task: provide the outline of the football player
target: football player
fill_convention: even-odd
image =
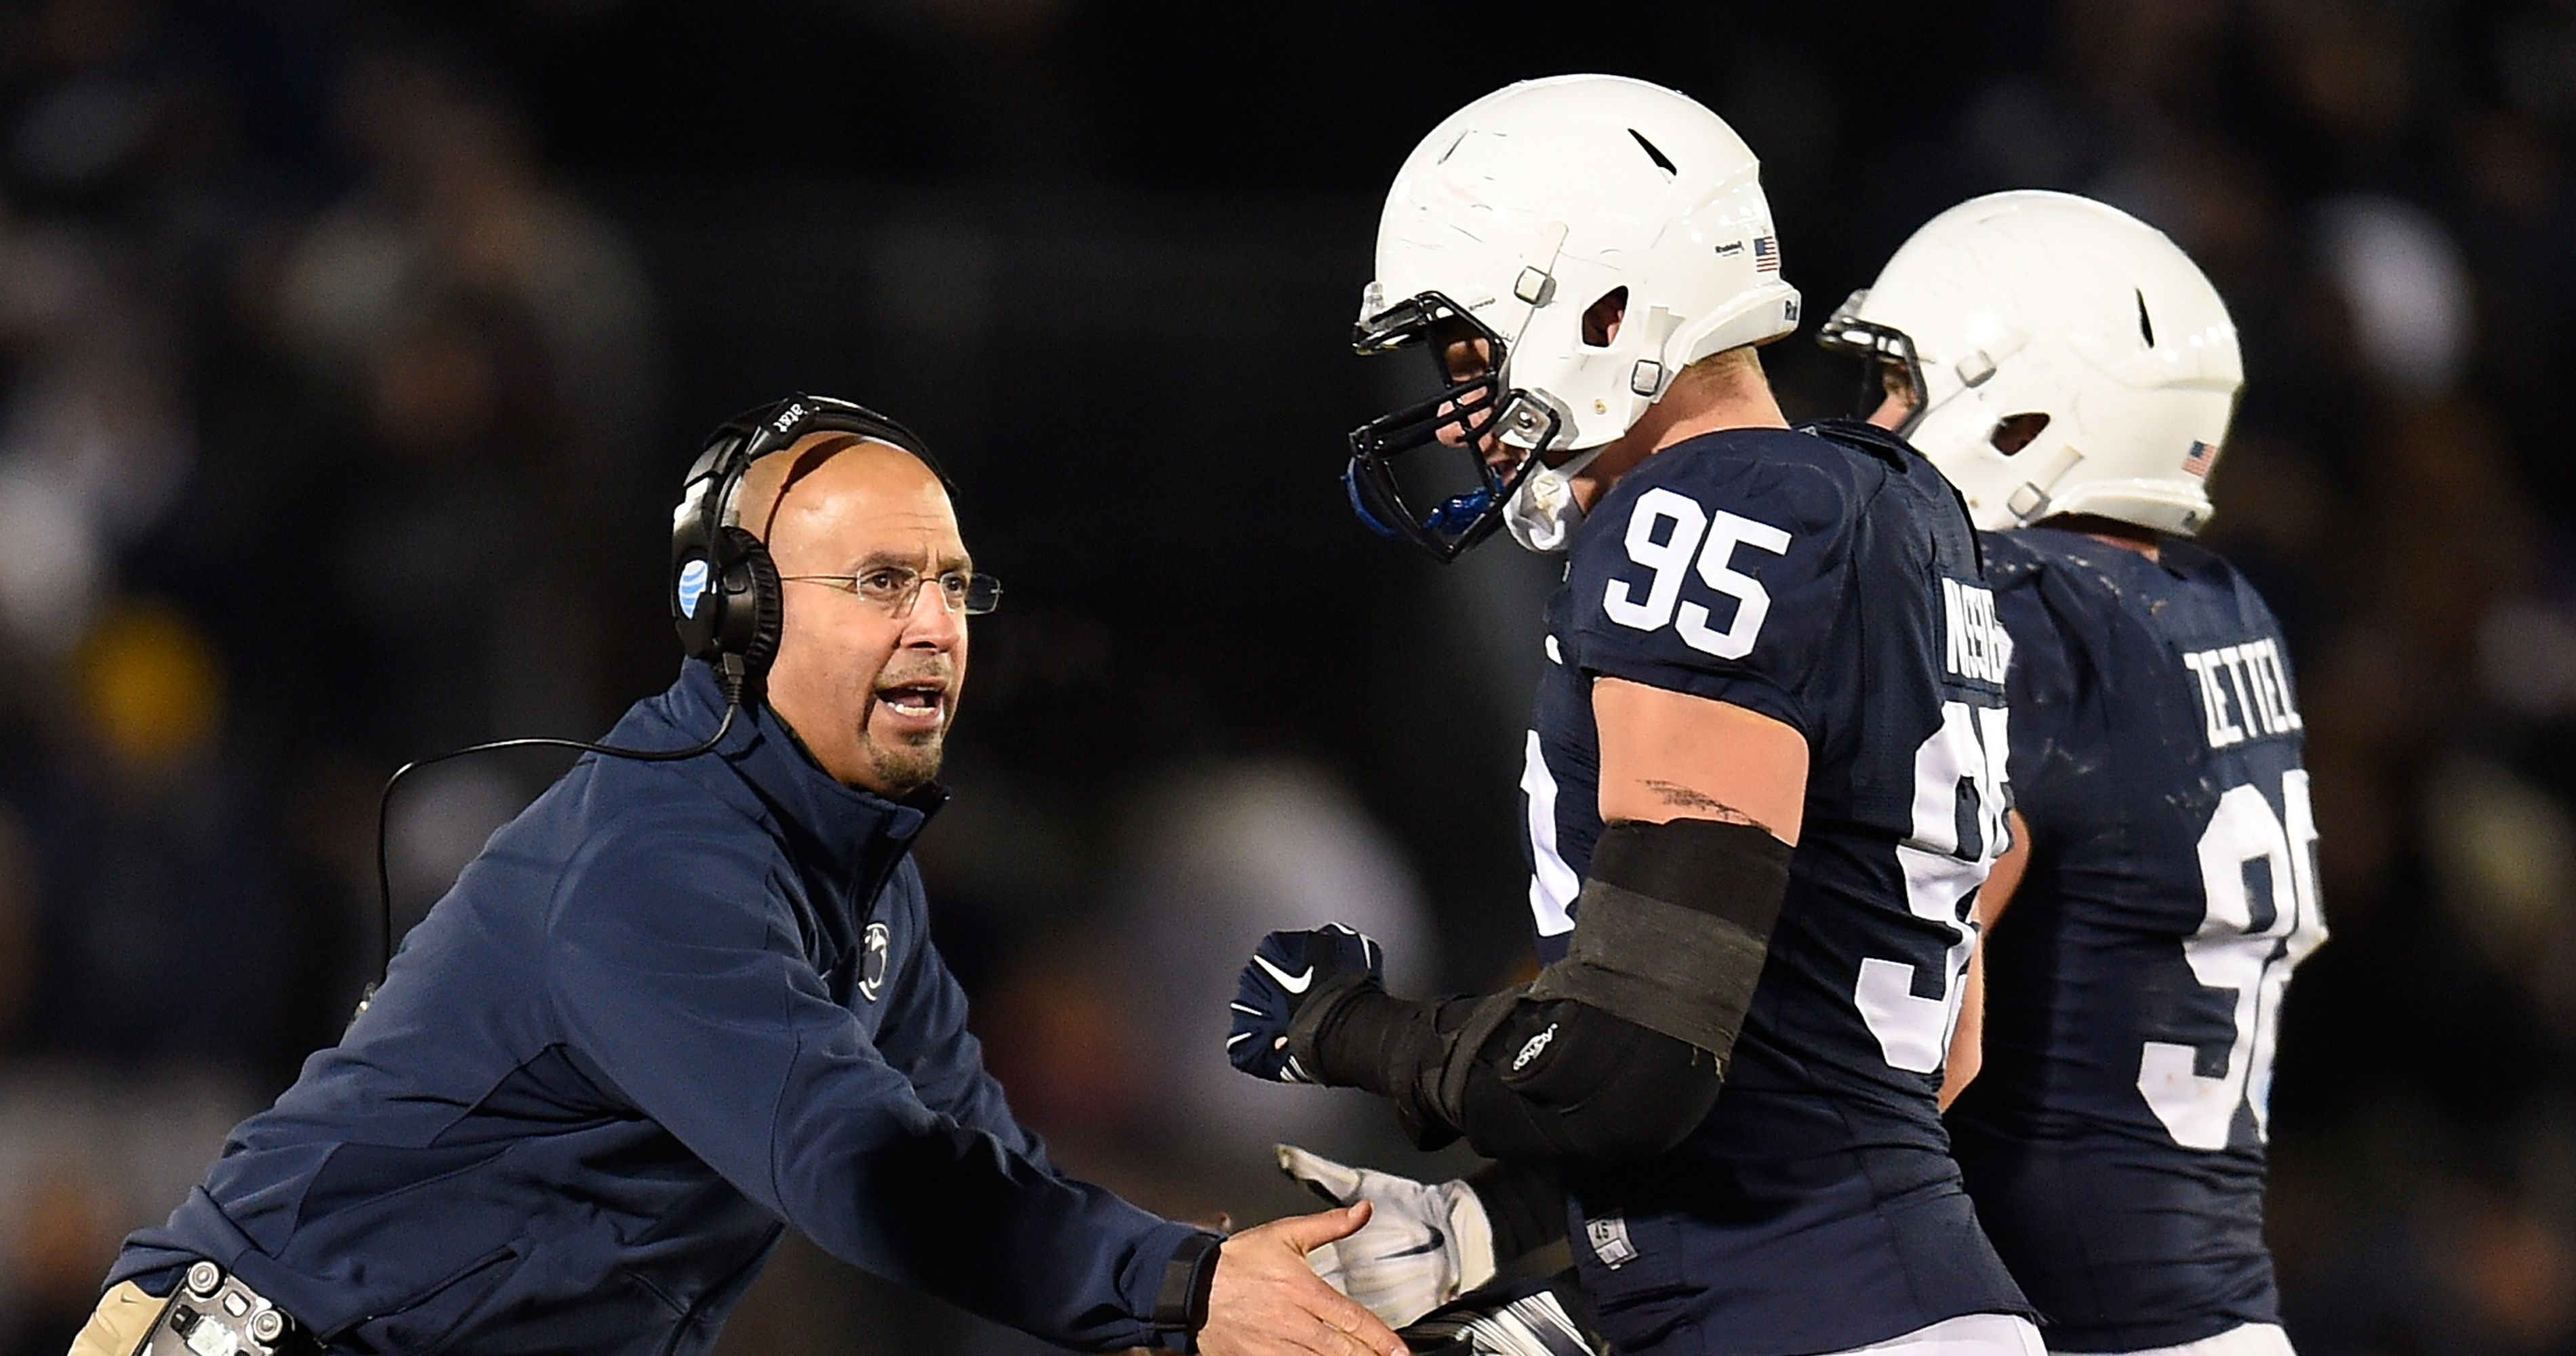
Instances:
[[[1981,907],[2011,911],[1984,944],[1983,1067],[1949,1111],[1953,1142],[1981,1220],[2025,1291],[2049,1318],[2048,1347],[2065,1352],[2222,1356],[2288,1354],[2261,1223],[2267,1102],[2281,1002],[2293,968],[2324,940],[2300,719],[2279,627],[2260,596],[2227,562],[2188,541],[2212,516],[2207,485],[2243,378],[2234,328],[2216,290],[2181,250],[2153,228],[2100,203],[2056,193],[2012,192],[1974,199],[1930,221],[1825,325],[1825,343],[1869,355],[1885,397],[1874,420],[1902,432],[1958,485],[1985,536],[1986,574],[2013,645],[2008,673],[2015,844]],[[1973,1047],[1954,1053],[1954,1083],[1974,1071]]]
[[[2026,1303],[1976,1224],[1934,1104],[1975,933],[1970,904],[2005,837],[2003,645],[1958,496],[1901,438],[1857,422],[1792,431],[1771,395],[1754,347],[1794,329],[1798,313],[1751,150],[1713,113],[1673,91],[1611,76],[1573,76],[1517,84],[1467,105],[1416,147],[1390,190],[1355,339],[1360,351],[1427,353],[1441,389],[1354,432],[1348,483],[1362,517],[1447,559],[1502,526],[1526,546],[1567,553],[1523,772],[1541,972],[1534,982],[1480,998],[1408,1002],[1379,987],[1374,944],[1343,929],[1271,934],[1243,975],[1228,1052],[1247,1073],[1378,1091],[1426,1147],[1457,1137],[1527,1177],[1561,1164],[1583,1294],[1620,1352],[1782,1355],[1863,1349],[2023,1356],[2041,1349]],[[1408,1212],[1445,1252],[1467,1209],[1484,1217],[1484,1253],[1513,1251],[1479,1194],[1423,1189]],[[1425,492],[1421,461],[1455,458],[1472,478],[1461,494]]]

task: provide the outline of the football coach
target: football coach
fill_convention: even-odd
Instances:
[[[414,931],[339,1046],[316,1053],[274,1106],[236,1127],[208,1175],[166,1222],[129,1238],[75,1356],[453,1352],[657,1356],[703,1353],[789,1227],[841,1259],[1062,1345],[1096,1351],[1148,1346],[1234,1356],[1400,1354],[1393,1332],[1313,1277],[1303,1255],[1365,1221],[1355,1210],[1294,1217],[1225,1237],[1157,1217],[1055,1170],[982,1065],[962,992],[931,943],[912,846],[946,795],[933,781],[968,664],[967,615],[990,610],[1000,591],[964,551],[945,479],[916,437],[858,405],[802,395],[720,428],[691,472],[674,524],[673,613],[690,656],[672,688],[631,708],[608,739],[495,836]]]

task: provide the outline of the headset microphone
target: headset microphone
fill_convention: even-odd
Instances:
[[[365,1011],[389,970],[395,943],[388,852],[389,808],[396,786],[413,770],[472,754],[516,748],[560,748],[641,761],[675,761],[710,753],[726,737],[747,700],[757,702],[757,687],[776,654],[782,627],[783,599],[778,573],[763,542],[733,520],[735,495],[752,464],[817,432],[840,432],[902,448],[922,461],[954,496],[954,484],[917,434],[889,417],[849,401],[801,394],[732,418],[710,436],[686,478],[674,519],[669,597],[672,620],[688,656],[714,665],[725,696],[726,710],[716,731],[697,745],[667,750],[627,748],[566,738],[526,737],[480,743],[403,765],[387,781],[380,797],[376,850],[382,944],[378,977],[366,986],[352,1020]]]

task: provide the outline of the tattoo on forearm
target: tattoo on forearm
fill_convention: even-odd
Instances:
[[[1747,825],[1768,830],[1768,826],[1741,811],[1689,787],[1659,779],[1647,779],[1642,783],[1657,794],[1666,804],[1696,812],[1694,817],[1713,819],[1718,822]]]

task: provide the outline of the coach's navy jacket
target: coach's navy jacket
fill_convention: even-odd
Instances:
[[[1094,1350],[1156,1344],[1178,1335],[1154,1323],[1167,1267],[1195,1232],[1055,1173],[983,1068],[962,993],[928,939],[923,891],[907,852],[939,793],[903,805],[842,786],[823,772],[765,709],[740,718],[718,754],[664,764],[588,757],[493,839],[406,942],[374,1002],[337,1047],[317,1053],[274,1107],[237,1127],[208,1177],[163,1226],[134,1234],[111,1276],[162,1293],[188,1258],[218,1261],[341,1349],[380,1352],[700,1353],[791,1225],[840,1258],[1052,1340]],[[714,731],[723,705],[710,669],[692,661],[671,691],[633,707],[610,738],[626,747],[686,747]]]

